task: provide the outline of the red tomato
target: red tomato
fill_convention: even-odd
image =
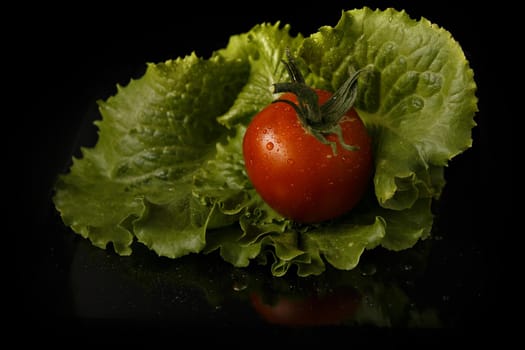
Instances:
[[[265,201],[275,210],[285,217],[304,223],[313,223],[335,218],[352,209],[360,200],[369,186],[372,170],[372,160],[371,139],[361,119],[352,107],[339,122],[346,145],[358,146],[358,150],[349,150],[342,147],[335,134],[326,135],[326,140],[337,142],[337,151],[335,155],[330,145],[322,143],[303,127],[294,108],[285,102],[277,102],[271,104],[262,110],[253,118],[246,131],[243,142],[243,149],[246,171],[254,187]],[[331,93],[323,90],[316,90],[320,105],[330,98]],[[297,103],[297,99],[294,93],[284,93],[279,100],[287,100]]]
[[[355,313],[359,305],[360,299],[359,295],[353,290],[340,290],[333,294],[325,296],[312,296],[300,298],[294,298],[282,296],[273,304],[268,304],[263,301],[260,295],[253,293],[250,296],[251,303],[256,312],[266,321],[270,323],[289,326],[311,326],[338,325],[347,320],[351,319]]]

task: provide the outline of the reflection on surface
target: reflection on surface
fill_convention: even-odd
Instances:
[[[442,325],[436,307],[422,297],[418,282],[425,273],[431,240],[422,242],[411,249],[397,253],[376,249],[365,254],[357,268],[350,271],[342,271],[328,268],[321,276],[297,277],[291,270],[285,277],[274,277],[269,274],[267,266],[251,266],[247,268],[236,268],[223,261],[218,255],[193,255],[174,260],[159,257],[145,248],[136,247],[132,256],[122,257],[92,246],[86,240],[78,239],[71,269],[71,283],[76,315],[80,318],[92,319],[163,320],[186,325],[275,325],[292,327],[329,325],[395,327],[438,327]]]
[[[250,300],[253,307],[260,316],[266,321],[270,323],[288,326],[314,326],[337,325],[341,324],[347,320],[354,318],[357,310],[361,301],[360,294],[354,289],[349,287],[347,288],[339,288],[323,295],[318,295],[315,291],[304,295],[296,296],[277,295],[271,300],[265,300],[261,294],[255,291],[250,294]]]
[[[262,318],[271,323],[293,326],[338,325],[392,327],[440,327],[437,310],[429,305],[417,304],[411,295],[418,279],[425,271],[429,242],[424,242],[413,249],[395,254],[381,250],[372,251],[364,257],[358,267],[350,271],[344,271],[329,269],[322,275],[312,278],[259,278],[263,282],[251,291],[251,301],[254,308]]]

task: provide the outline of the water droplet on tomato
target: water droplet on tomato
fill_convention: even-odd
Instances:
[[[292,165],[296,162],[292,159],[287,159],[287,164]]]
[[[267,129],[263,129],[262,133],[265,134],[269,133],[268,132],[268,130]]]
[[[274,144],[272,142],[268,142],[266,145],[266,149],[268,150],[272,150],[274,148]]]

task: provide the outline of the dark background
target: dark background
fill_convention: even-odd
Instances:
[[[211,6],[202,2],[185,3],[183,8],[176,3],[160,3],[150,2],[121,5],[112,10],[108,4],[80,3],[72,5],[19,8],[6,12],[5,16],[13,15],[14,19],[4,32],[8,34],[5,42],[10,52],[4,65],[5,74],[12,79],[10,92],[13,96],[9,104],[15,113],[8,116],[16,122],[8,150],[21,172],[13,171],[14,180],[22,180],[22,190],[13,187],[15,202],[13,216],[23,213],[21,219],[11,220],[10,230],[16,238],[14,263],[16,267],[11,289],[18,298],[13,300],[14,318],[17,328],[32,332],[37,331],[52,338],[76,335],[89,342],[93,327],[105,335],[117,332],[112,324],[87,324],[75,317],[71,304],[71,266],[78,238],[62,225],[51,203],[52,187],[57,175],[67,171],[72,154],[78,154],[79,146],[91,145],[96,131],[91,122],[96,113],[96,100],[107,98],[115,93],[117,84],[124,85],[143,74],[147,62],[158,62],[195,52],[205,57],[226,45],[230,35],[246,32],[257,23],[279,21],[292,24],[292,33],[300,32],[306,36],[317,31],[321,25],[336,25],[343,9],[370,7],[405,9],[412,18],[424,17],[448,30],[461,45],[473,69],[478,87],[479,111],[476,117],[477,126],[473,131],[474,147],[452,161],[446,171],[448,183],[439,209],[444,219],[438,223],[447,238],[438,250],[448,257],[435,266],[429,289],[453,284],[453,300],[445,305],[451,320],[445,334],[466,334],[481,341],[496,331],[503,331],[512,324],[506,316],[509,306],[502,307],[501,291],[505,283],[503,276],[506,266],[501,258],[510,230],[511,196],[506,186],[511,183],[512,171],[510,137],[503,137],[502,117],[509,114],[506,105],[499,102],[505,97],[494,54],[503,43],[498,38],[505,24],[498,14],[483,5],[468,7],[455,2],[393,1],[270,2],[234,4],[213,2]],[[203,320],[202,324],[219,331],[225,324],[238,325],[235,321]],[[295,329],[287,339],[297,341],[313,338]],[[339,330],[323,330],[332,337],[346,338]],[[370,338],[374,331],[364,330],[364,338]],[[117,329],[127,335],[127,326]],[[271,335],[282,335],[273,329]],[[128,329],[144,326],[133,324]]]

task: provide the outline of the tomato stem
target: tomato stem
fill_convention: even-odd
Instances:
[[[294,61],[290,53],[289,49],[286,49],[287,61],[282,60],[291,78],[291,82],[274,83],[274,93],[279,93],[290,92],[297,96],[297,103],[283,99],[278,99],[272,102],[283,102],[292,106],[295,110],[303,126],[310,133],[321,142],[330,145],[334,154],[337,154],[337,147],[336,143],[326,139],[326,134],[335,134],[344,149],[355,151],[360,148],[347,144],[342,137],[342,132],[339,122],[343,117],[352,107],[355,101],[357,94],[357,80],[360,74],[369,68],[369,66],[354,72],[334,93],[324,104],[319,106],[318,97],[314,89],[307,85],[303,76]]]

